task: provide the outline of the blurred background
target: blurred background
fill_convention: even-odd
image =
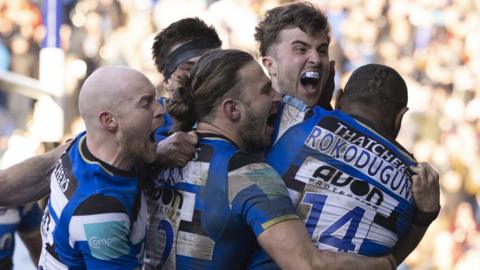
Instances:
[[[479,269],[480,265],[480,160],[479,156],[480,122],[480,0],[320,0],[312,1],[327,13],[332,29],[332,39],[330,58],[336,60],[337,87],[342,87],[353,69],[361,65],[373,62],[389,65],[398,70],[405,79],[409,88],[409,111],[404,119],[399,141],[421,161],[431,162],[440,173],[443,207],[439,217],[430,228],[420,246],[398,269]],[[254,27],[266,10],[289,1],[269,0],[70,0],[0,0],[0,168],[4,168],[24,159],[52,148],[83,129],[76,105],[78,90],[83,80],[96,68],[105,65],[124,65],[141,70],[159,87],[158,92],[162,96],[162,78],[155,69],[150,55],[154,34],[180,18],[196,16],[215,26],[226,48],[240,48],[258,56],[253,36]],[[16,254],[16,269],[30,269],[26,264],[28,257],[24,249]]]

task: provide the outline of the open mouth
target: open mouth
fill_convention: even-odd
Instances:
[[[320,82],[320,73],[316,71],[305,71],[307,72],[303,73],[300,79],[300,82],[305,89],[306,90],[309,92],[313,92]]]

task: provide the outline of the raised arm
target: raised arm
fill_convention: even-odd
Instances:
[[[289,220],[275,224],[259,235],[258,240],[260,244],[280,267],[282,269],[293,269],[297,270],[316,269],[328,270],[341,269],[355,269],[359,270],[382,269],[395,269],[396,265],[392,255],[381,257],[365,257],[319,250],[313,246],[303,223],[299,220]]]
[[[65,151],[69,144],[67,143],[52,150],[44,154],[30,158],[22,162],[12,166],[4,170],[0,171],[0,206],[16,206],[39,200],[50,192],[50,177],[49,177],[55,166],[56,161],[58,160]]]
[[[439,200],[440,196],[439,177],[438,173],[427,163],[420,163],[412,169],[416,174],[412,176],[413,188],[413,194],[416,202],[417,212],[412,225],[408,233],[398,242],[393,251],[395,257],[397,262],[400,263],[414,250],[423,237],[429,226],[437,216],[440,210],[440,205]]]

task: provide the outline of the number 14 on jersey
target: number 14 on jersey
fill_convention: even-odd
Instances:
[[[331,196],[321,194],[313,192],[306,192],[303,197],[301,204],[311,209],[303,216],[307,230],[315,244],[322,246],[322,249],[326,249],[344,252],[358,253],[359,248],[368,233],[369,225],[361,219],[370,219],[365,215],[366,210],[359,206],[348,209],[341,207],[342,204],[335,204],[335,195]],[[346,199],[343,195],[340,199]]]

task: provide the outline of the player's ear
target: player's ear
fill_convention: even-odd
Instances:
[[[262,58],[262,63],[263,65],[267,70],[270,77],[275,77],[277,73],[276,68],[274,64],[274,60],[273,57],[269,56],[265,56],[263,57]]]
[[[115,130],[118,126],[117,120],[115,116],[109,111],[103,111],[99,113],[98,118],[102,127],[106,129],[111,131]]]
[[[398,134],[401,127],[402,120],[404,115],[408,110],[409,108],[407,107],[405,107],[401,109],[396,116],[394,122],[394,137],[396,138]]]
[[[222,109],[225,116],[232,121],[238,121],[241,117],[240,103],[232,99],[228,98],[222,102]]]

